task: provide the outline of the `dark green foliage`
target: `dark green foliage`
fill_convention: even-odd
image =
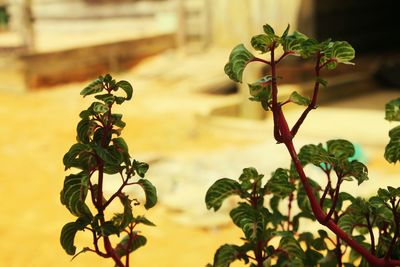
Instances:
[[[149,167],[147,163],[141,162],[131,158],[126,141],[120,136],[125,124],[122,120],[122,114],[113,113],[114,104],[120,104],[132,98],[133,90],[129,82],[125,81],[117,82],[108,74],[95,80],[81,91],[81,95],[86,96],[92,95],[101,102],[95,101],[85,110],[80,113],[81,120],[77,126],[77,141],[64,156],[63,161],[66,169],[79,170],[78,173],[67,175],[64,181],[64,185],[60,195],[61,203],[78,219],[64,226],[61,233],[61,243],[66,252],[71,255],[75,255],[76,249],[74,243],[75,235],[80,231],[92,231],[94,248],[87,247],[77,254],[89,251],[94,252],[103,257],[112,257],[117,266],[123,266],[120,258],[146,244],[146,238],[133,230],[138,224],[154,226],[152,222],[143,216],[133,216],[132,203],[139,205],[138,200],[130,197],[123,191],[129,186],[139,186],[143,188],[146,198],[144,205],[146,209],[152,208],[157,202],[157,193],[156,189],[149,180],[145,179],[145,175]],[[103,192],[103,185],[104,179],[117,179],[121,181],[121,187],[107,199]],[[122,232],[127,233],[115,248],[106,246],[104,252],[98,245],[104,238],[104,244],[111,241],[107,238],[112,235],[120,236]],[[122,213],[107,214],[107,206],[118,198],[122,207]],[[105,177],[104,174],[115,174],[121,177]],[[117,94],[122,91],[123,97]]]

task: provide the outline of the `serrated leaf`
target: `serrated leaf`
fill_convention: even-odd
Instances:
[[[231,263],[238,259],[239,257],[239,247],[238,247],[234,245],[225,244],[219,248],[218,249],[215,254],[214,257],[213,267],[229,267]]]
[[[215,212],[216,211],[220,208],[224,200],[228,197],[232,195],[239,195],[241,190],[240,184],[237,182],[231,179],[227,178],[224,178],[217,180],[208,190],[206,194],[205,201],[208,210],[213,208]]]
[[[60,240],[60,242],[63,248],[66,252],[66,253],[70,255],[74,255],[76,252],[76,248],[74,244],[75,237],[77,232],[83,230],[89,223],[89,221],[81,220],[83,219],[78,219],[77,221],[68,223],[64,225],[61,231]]]
[[[96,122],[92,120],[87,119],[83,119],[78,123],[77,128],[77,137],[78,141],[79,141],[86,144],[90,142],[90,138],[93,134],[97,126],[98,126]]]
[[[115,96],[111,94],[107,93],[107,94],[96,95],[95,98],[102,101],[108,106],[112,105],[113,104],[115,100]]]
[[[390,163],[395,163],[400,160],[400,126],[397,126],[389,131],[389,135],[390,139],[389,143],[386,145],[385,150],[384,156],[386,160]]]
[[[157,202],[157,192],[156,188],[151,182],[146,179],[140,179],[138,182],[138,183],[143,189],[145,193],[146,199],[146,201],[144,207],[147,209],[149,209],[155,206]]]
[[[87,145],[79,143],[72,145],[69,150],[64,156],[63,159],[63,163],[65,167],[65,169],[76,166],[77,164],[77,160],[78,158],[82,153],[90,151],[90,150]]]
[[[305,254],[297,240],[295,239],[291,236],[283,236],[280,241],[279,246],[282,249],[286,251],[289,258],[296,258],[303,259],[305,258]]]
[[[129,100],[132,98],[133,93],[133,89],[131,84],[127,81],[122,80],[116,83],[117,88],[118,87],[125,91],[127,97],[124,99]]]
[[[290,54],[293,55],[299,56],[303,54],[302,51],[303,47],[302,43],[308,39],[309,38],[305,35],[299,32],[295,32],[291,35],[289,35],[284,38],[282,38],[282,45],[285,52]]]
[[[348,42],[344,41],[334,41],[336,42],[331,42],[327,44],[327,49],[323,51],[324,55],[322,59],[323,63],[324,62],[331,60],[333,61],[327,65],[328,70],[329,69],[333,69],[335,68],[337,63],[350,64],[355,64],[350,62],[355,56],[355,51],[354,49]]]
[[[350,170],[347,176],[349,176],[353,177],[358,181],[358,185],[359,185],[364,182],[364,181],[369,180],[368,175],[368,170],[366,166],[362,163],[358,161],[354,160],[350,163]]]
[[[290,95],[289,99],[290,101],[299,105],[308,106],[311,102],[311,100],[310,99],[299,94],[299,93],[295,91]]]
[[[273,36],[272,37],[268,35],[264,34],[260,34],[260,35],[253,36],[251,40],[251,44],[254,49],[263,53],[269,52],[271,49],[271,45],[272,45],[274,41]]]
[[[129,237],[128,235],[123,238],[117,246],[116,245],[115,251],[119,257],[122,257],[126,255],[128,251],[128,253],[130,253],[138,249],[143,246],[147,243],[147,239],[144,236],[136,234],[131,242],[130,247],[129,244]],[[129,249],[128,247],[129,245]]]
[[[351,157],[355,155],[355,150],[354,145],[350,142],[346,140],[342,139],[334,139],[336,140],[331,140],[327,141],[327,148],[328,152],[338,158],[342,158],[346,159]]]
[[[392,100],[386,104],[385,109],[385,119],[389,121],[400,121],[400,98],[399,98]]]
[[[240,203],[239,206],[231,210],[230,215],[234,223],[243,230],[247,240],[255,240],[259,238],[263,232],[266,226],[269,213],[266,208],[258,209],[253,208],[253,207],[246,203]]]
[[[88,95],[95,94],[101,92],[103,89],[103,80],[99,78],[100,79],[97,79],[92,82],[80,92],[80,95],[83,95],[84,97]]]
[[[86,198],[88,190],[89,177],[83,172],[76,174],[72,174],[66,177],[64,181],[64,185],[62,190],[60,194],[60,199],[62,204],[65,205],[72,214],[78,217],[82,217],[91,218],[92,215],[89,209],[85,203]]]
[[[253,189],[254,184],[256,186],[256,190],[259,190],[261,186],[261,179],[265,176],[261,174],[258,174],[258,172],[255,168],[251,167],[247,167],[249,168],[244,168],[241,175],[240,174],[239,180],[241,183],[241,187],[243,191],[251,189]]]
[[[295,190],[295,186],[289,182],[289,177],[288,170],[280,168],[278,168],[272,175],[271,180],[270,178],[265,186],[266,190],[266,191],[281,198],[284,198],[290,195]]]
[[[335,161],[322,146],[323,145],[316,145],[310,144],[302,147],[299,152],[298,157],[303,166],[305,166],[310,163],[318,167],[321,167],[321,163],[328,165],[333,165],[331,164]]]
[[[238,44],[232,51],[229,57],[229,62],[225,65],[224,69],[225,73],[229,76],[230,79],[237,82],[242,82],[242,78],[244,70],[246,66],[254,57],[244,46],[243,44]]]
[[[109,111],[109,107],[106,105],[102,103],[98,102],[94,102],[93,105],[93,112],[97,114],[103,114]]]
[[[103,147],[98,145],[94,145],[93,147],[97,155],[106,163],[111,165],[115,165],[115,166],[119,165],[120,161],[115,154],[111,152],[111,150],[107,148],[103,148]]]
[[[341,229],[349,235],[351,236],[351,234],[353,230],[355,223],[353,216],[350,214],[344,214],[344,215],[340,217],[340,219],[338,223],[338,225],[340,228]]]

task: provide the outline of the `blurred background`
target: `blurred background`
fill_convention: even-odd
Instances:
[[[289,167],[289,159],[284,149],[273,141],[271,117],[261,110],[257,103],[249,102],[247,83],[257,79],[268,70],[254,63],[245,71],[244,84],[234,84],[222,71],[233,46],[243,42],[249,49],[250,37],[261,32],[265,23],[271,24],[279,35],[290,24],[291,28],[318,39],[348,40],[356,49],[355,66],[339,66],[336,71],[322,73],[330,85],[321,92],[319,109],[311,113],[295,141],[297,147],[309,143],[324,142],[333,138],[345,138],[357,144],[359,159],[369,165],[371,181],[359,187],[350,183],[346,189],[366,197],[376,192],[378,186],[400,186],[397,167],[388,165],[383,159],[384,148],[388,140],[387,131],[395,125],[384,121],[384,104],[400,95],[400,41],[398,17],[399,1],[389,0],[375,1],[257,0],[0,0],[0,266],[112,266],[112,262],[87,253],[80,256],[72,262],[59,245],[59,234],[63,225],[74,219],[58,201],[65,174],[62,163],[63,155],[75,141],[75,129],[80,111],[87,108],[91,100],[80,98],[79,91],[99,75],[110,73],[116,78],[130,81],[134,88],[134,99],[120,108],[127,125],[122,135],[129,145],[133,158],[151,163],[148,178],[158,187],[159,205],[150,211],[138,210],[157,224],[156,228],[142,227],[143,234],[148,237],[148,244],[133,254],[132,262],[135,266],[160,267],[204,266],[212,261],[215,250],[224,243],[240,243],[241,234],[230,222],[228,212],[235,201],[228,201],[219,213],[206,211],[204,199],[207,188],[216,180],[223,177],[237,178],[245,167],[254,166],[267,176],[278,167]],[[279,66],[278,75],[283,77],[279,89],[283,98],[295,90],[309,96],[312,90],[313,64],[292,57]],[[293,123],[302,111],[291,106],[287,111],[288,121]],[[109,194],[118,185],[119,179],[109,176],[106,182]],[[90,245],[90,237],[83,234],[77,238],[77,247]]]

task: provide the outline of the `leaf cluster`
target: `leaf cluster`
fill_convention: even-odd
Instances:
[[[271,26],[267,24],[263,26],[264,33],[251,37],[251,44],[252,48],[262,54],[270,53],[270,59],[261,58],[250,52],[242,43],[233,48],[229,56],[229,60],[226,64],[224,70],[231,80],[242,83],[243,73],[247,65],[252,62],[260,62],[271,66],[277,64],[283,59],[289,56],[296,56],[305,59],[316,58],[318,71],[323,68],[330,70],[335,69],[339,63],[346,64],[354,64],[350,61],[355,57],[355,51],[353,47],[345,41],[337,41],[327,40],[320,42],[301,33],[296,31],[290,34],[289,33],[290,26],[288,25],[286,29],[281,35],[277,35]],[[249,84],[250,96],[250,100],[260,102],[265,110],[269,110],[271,106],[272,88],[275,78],[268,74],[257,81]],[[309,98],[303,96],[296,92],[293,92],[288,101],[301,105],[309,105],[311,101]],[[316,82],[326,87],[328,83],[317,75]],[[280,58],[275,58],[275,54],[281,52]]]
[[[131,158],[128,146],[121,134],[126,124],[122,119],[122,114],[114,113],[113,108],[115,104],[120,105],[132,98],[133,90],[131,84],[126,81],[116,81],[108,74],[98,78],[80,92],[83,97],[94,95],[96,100],[85,110],[80,113],[80,120],[76,128],[77,134],[76,143],[72,145],[62,159],[66,170],[71,169],[75,172],[65,176],[63,188],[60,195],[61,202],[77,220],[68,223],[62,228],[60,240],[62,246],[69,255],[76,255],[75,237],[78,231],[87,231],[92,233],[94,247],[85,247],[81,252],[92,251],[103,257],[123,257],[145,244],[147,239],[133,228],[140,224],[155,226],[152,222],[143,216],[134,216],[132,206],[141,204],[136,200],[123,191],[129,186],[139,186],[143,188],[146,198],[144,205],[146,209],[152,208],[157,203],[157,194],[156,189],[149,180],[145,179],[145,175],[149,167],[147,163],[138,161]],[[118,174],[121,178],[121,185],[118,190],[106,199],[103,186],[104,179],[119,179]],[[99,240],[106,239],[105,243],[109,242],[108,237],[112,235],[120,236],[123,232],[125,235],[116,246],[103,252],[98,245]],[[110,203],[118,199],[121,205],[122,211],[111,216],[106,210]],[[123,91],[123,96],[118,94]],[[115,176],[103,176],[109,174]]]

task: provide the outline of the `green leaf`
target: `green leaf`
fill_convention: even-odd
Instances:
[[[355,223],[353,216],[354,215],[348,214],[344,214],[344,215],[340,217],[340,219],[338,223],[338,226],[345,232],[349,235],[351,236]]]
[[[138,183],[143,189],[145,193],[146,199],[146,201],[144,207],[147,209],[154,207],[157,202],[157,192],[156,188],[151,182],[146,179],[140,179],[138,182]]]
[[[77,164],[79,160],[78,159],[81,154],[85,152],[90,152],[90,148],[87,145],[79,143],[75,143],[77,144],[72,145],[68,152],[64,155],[63,159],[63,163],[65,167],[65,170],[69,169],[71,167],[75,167]]]
[[[239,247],[234,245],[225,244],[219,248],[218,249],[215,254],[214,257],[213,267],[229,267],[231,263],[238,259],[239,259]]]
[[[74,244],[75,237],[77,232],[83,230],[89,223],[89,221],[86,221],[79,218],[77,221],[68,223],[64,225],[61,231],[60,240],[60,242],[63,248],[66,252],[66,253],[70,255],[74,255],[76,251],[76,248]]]
[[[117,88],[118,87],[125,91],[127,95],[126,100],[130,100],[132,97],[133,93],[133,89],[131,84],[127,81],[122,80],[116,83]]]
[[[322,85],[322,86],[327,87],[328,83],[328,82],[320,77],[316,77],[315,80],[317,82]]]
[[[132,210],[131,201],[128,196],[123,193],[119,194],[118,196],[124,208],[124,212],[122,214],[120,213],[115,214],[113,218],[112,219],[113,224],[121,231],[125,229],[128,225],[134,221],[134,218],[132,214]]]
[[[265,24],[264,26],[263,24],[263,29],[266,34],[274,36],[275,34],[274,30],[269,24]]]
[[[321,163],[325,164],[326,165],[331,165],[335,161],[322,146],[321,144],[317,145],[310,144],[302,147],[299,152],[298,157],[303,166],[304,166],[310,163],[318,167],[322,167]]]
[[[309,58],[313,56],[319,51],[321,50],[321,44],[319,44],[316,40],[306,37],[309,38],[302,41],[301,42],[301,48],[299,52],[300,52],[301,57],[305,59]],[[296,51],[298,51],[297,49]]]
[[[157,226],[154,223],[149,220],[144,216],[138,216],[132,220],[134,221],[132,222],[139,224],[143,224],[149,226]]]
[[[350,171],[347,176],[351,176],[355,178],[358,182],[358,186],[359,185],[364,182],[364,181],[369,180],[368,175],[368,170],[366,166],[362,163],[358,161],[354,160],[350,163]]]
[[[392,100],[386,104],[385,109],[385,119],[389,121],[400,121],[400,98],[399,98]]]
[[[336,267],[338,266],[337,259],[335,252],[331,250],[332,251],[328,251],[324,258],[319,261],[319,266],[322,267]]]
[[[95,96],[95,98],[102,101],[108,106],[112,105],[113,104],[115,100],[115,96],[109,93],[106,94],[98,95]]]
[[[269,110],[269,106],[268,106],[272,98],[272,89],[271,85],[272,77],[271,75],[266,75],[261,79],[256,82],[249,84],[248,83],[249,88],[249,92],[251,96],[248,100],[260,102],[265,110]]]
[[[244,70],[246,66],[254,57],[244,46],[243,44],[238,44],[232,51],[229,57],[229,62],[225,65],[224,69],[226,74],[228,75],[231,80],[238,82],[242,82],[242,78]]]
[[[66,177],[64,181],[64,185],[62,190],[60,194],[60,199],[62,204],[65,205],[72,214],[78,217],[92,218],[92,214],[87,206],[84,202],[86,198],[88,190],[89,178],[84,172],[81,172],[77,174],[72,174]]]
[[[305,258],[305,254],[297,240],[293,238],[294,237],[289,235],[287,236],[283,236],[280,241],[279,246],[279,247],[287,252],[289,258],[296,258],[303,259]]]
[[[113,125],[114,125],[118,127],[123,128],[126,126],[126,123],[122,121],[122,114],[112,114],[111,117],[112,117],[112,121]]]
[[[251,43],[252,47],[258,51],[259,51],[262,53],[264,53],[269,52],[274,41],[273,36],[272,37],[269,35],[264,34],[260,34],[253,37],[252,36]]]
[[[94,145],[96,146],[93,146],[96,153],[105,163],[112,165],[118,165],[120,164],[120,160],[116,157],[116,155],[111,152],[111,150],[104,148],[103,147],[99,145]]]
[[[93,112],[97,114],[103,114],[109,111],[109,107],[106,105],[100,102],[94,102],[93,105]]]
[[[206,194],[205,201],[208,210],[213,208],[215,212],[216,211],[220,208],[224,200],[228,197],[232,195],[239,195],[241,190],[240,184],[237,182],[231,179],[227,178],[223,178],[221,179],[216,181],[208,190]]]
[[[350,62],[355,56],[355,51],[354,49],[348,42],[344,41],[334,41],[336,42],[331,42],[327,44],[327,49],[323,51],[324,55],[322,59],[323,63],[324,62],[331,60],[333,64],[326,67],[329,69],[333,69],[336,67],[336,63],[351,64],[355,64],[351,62]]]
[[[121,150],[121,152],[126,153],[130,152],[128,150],[128,146],[124,139],[121,137],[116,138],[112,139],[114,146],[115,146]]]
[[[256,190],[259,190],[261,186],[261,179],[265,176],[261,174],[258,174],[258,172],[255,168],[251,167],[247,168],[244,168],[240,177],[239,176],[239,180],[241,183],[241,189],[244,191],[251,189],[253,189],[254,184],[256,186]]]
[[[78,123],[77,128],[77,137],[78,141],[82,142],[82,143],[86,144],[90,142],[90,138],[94,133],[95,130],[98,126],[96,122],[92,120],[87,119],[83,119]]]
[[[292,55],[298,56],[302,55],[302,50],[303,48],[302,43],[308,39],[309,38],[305,35],[299,32],[295,32],[291,35],[289,35],[284,38],[282,38],[282,44],[283,48],[286,53],[290,53]]]
[[[99,78],[92,82],[80,92],[80,95],[83,95],[84,97],[88,95],[95,94],[101,92],[103,89],[103,80]]]
[[[143,178],[148,170],[149,169],[149,165],[148,164],[144,162],[141,162],[134,160],[133,159],[132,166],[137,174],[141,177]]]
[[[123,238],[117,246],[116,245],[115,251],[119,257],[122,257],[126,255],[128,250],[129,254],[130,253],[138,249],[143,246],[147,243],[147,239],[144,236],[136,234],[133,239],[130,245],[129,247],[129,236],[128,235]]]
[[[286,37],[288,34],[290,28],[290,24],[288,24],[287,28],[286,28],[281,37],[281,39],[287,38]]]
[[[346,140],[342,139],[338,139],[334,140],[331,140],[327,141],[327,149],[329,153],[334,155],[337,158],[342,158],[346,159],[351,157],[355,155],[355,150],[354,145],[350,142]]]
[[[113,221],[106,221],[101,225],[100,230],[102,236],[108,236],[113,235],[115,234],[119,236],[120,230],[120,228],[119,227],[115,225]]]
[[[290,95],[289,99],[290,101],[299,105],[308,106],[311,102],[312,101],[308,98],[301,95],[295,91]]]
[[[400,126],[397,126],[389,131],[389,135],[390,139],[389,143],[386,145],[385,150],[384,156],[386,160],[390,163],[395,163],[400,160]]]
[[[246,203],[240,203],[239,206],[231,210],[230,215],[234,223],[243,230],[247,240],[254,240],[259,239],[263,232],[265,228],[267,223],[267,219],[269,215],[269,211],[265,208],[260,209],[256,209]]]
[[[280,168],[278,168],[272,175],[271,179],[269,180],[265,186],[266,190],[266,192],[269,192],[281,198],[284,198],[290,195],[295,190],[295,186],[289,182],[289,179],[288,170]]]

